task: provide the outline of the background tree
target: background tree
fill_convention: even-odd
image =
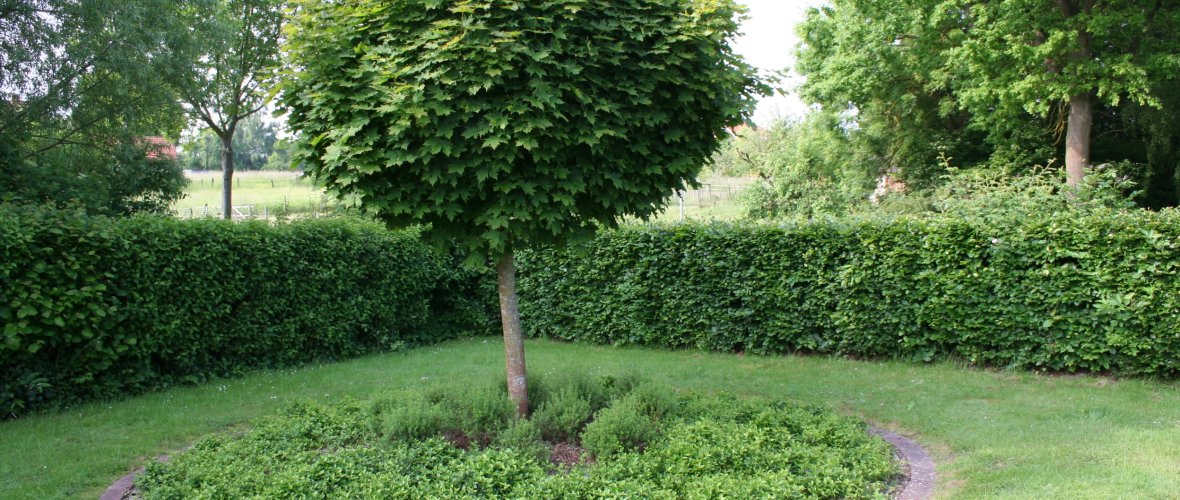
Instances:
[[[930,15],[941,0],[836,0],[828,7],[811,10],[805,21],[796,27],[802,41],[797,51],[797,70],[807,79],[798,92],[805,101],[820,105],[823,112],[842,118],[836,121],[826,120],[833,134],[849,136],[868,166],[879,173],[894,172],[909,185],[920,188],[936,184],[942,172],[941,156],[954,157],[959,164],[974,165],[987,160],[989,151],[981,149],[982,135],[968,129],[970,115],[956,110],[951,88],[933,80],[944,63],[940,52],[947,47],[946,34],[930,26]],[[849,135],[840,126],[856,132]]]
[[[272,123],[264,123],[258,113],[239,121],[232,142],[232,150],[234,154],[234,170],[259,170],[266,166],[278,143],[276,126]],[[181,148],[180,161],[185,168],[196,170],[208,170],[214,167],[220,167],[222,144],[220,138],[210,129],[203,127],[183,134],[180,143]],[[284,156],[289,161],[289,153]],[[275,160],[282,161],[283,157]]]
[[[278,68],[282,5],[281,0],[217,0],[187,4],[180,21],[195,27],[184,35],[172,38],[169,44],[177,67],[169,77],[190,114],[209,128],[221,141],[221,154],[223,218],[232,219],[232,179],[235,167],[234,138],[240,122],[263,108]]]
[[[644,218],[659,212],[668,193],[690,184],[726,134],[724,126],[741,124],[762,88],[750,69],[726,44],[738,30],[732,1],[642,0],[451,1],[423,0],[341,2],[306,0],[298,2],[288,35],[292,73],[281,90],[291,129],[301,137],[294,155],[316,179],[347,204],[357,205],[393,226],[423,225],[426,237],[442,245],[457,244],[475,265],[494,260],[498,279],[510,395],[520,414],[527,414],[526,370],[515,288],[514,250],[531,244],[559,244],[590,235],[600,226],[614,226],[622,214]]]
[[[1111,2],[1028,0],[981,2],[962,0],[834,0],[828,7],[813,10],[799,29],[803,42],[799,48],[798,69],[807,78],[800,95],[827,111],[850,114],[858,149],[873,152],[873,161],[881,172],[895,170],[911,187],[924,188],[940,183],[948,165],[966,168],[993,166],[1017,175],[1065,156],[1072,184],[1079,182],[1083,163],[1133,162],[1123,166],[1149,190],[1144,204],[1154,207],[1176,204],[1176,160],[1167,154],[1180,136],[1166,104],[1176,86],[1178,43],[1173,34],[1180,25],[1180,8],[1169,2],[1126,0]]]
[[[160,135],[176,137],[183,123],[183,114],[161,77],[168,64],[160,55],[164,39],[185,28],[172,22],[169,13],[175,2],[156,0],[129,2],[102,0],[82,2],[60,2],[29,0],[12,0],[0,2],[0,189],[0,198],[22,202],[77,203],[93,212],[114,215],[144,211],[164,212],[180,194],[186,182],[179,167],[144,137]]]
[[[727,140],[721,151],[715,158],[715,165],[739,164],[760,179],[741,195],[747,217],[757,219],[811,219],[819,217],[845,215],[866,203],[873,190],[877,172],[872,161],[873,153],[858,150],[854,140],[862,131],[845,129],[841,115],[816,110],[799,122],[784,121],[775,123],[765,129],[746,129]]]
[[[955,46],[944,53],[948,69],[941,76],[956,83],[962,108],[972,112],[980,127],[992,127],[989,111],[998,107],[1018,107],[1035,116],[1046,116],[1055,110],[1065,117],[1065,164],[1070,185],[1078,186],[1091,162],[1091,136],[1098,105],[1116,106],[1125,100],[1140,105],[1159,107],[1159,97],[1153,94],[1152,82],[1171,77],[1179,65],[1180,41],[1175,35],[1180,19],[1180,9],[1171,2],[1156,0],[1011,0],[1003,2],[952,0],[940,6],[934,21],[955,26]]]

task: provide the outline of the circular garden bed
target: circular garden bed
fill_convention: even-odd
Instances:
[[[786,402],[684,393],[630,377],[548,376],[530,381],[531,419],[518,419],[501,383],[477,387],[438,386],[388,394],[367,402],[328,406],[306,403],[293,405],[280,415],[259,420],[246,432],[218,434],[201,440],[166,463],[152,463],[135,483],[141,498],[689,498],[887,498],[902,473],[891,445],[867,432],[864,422],[819,408]]]

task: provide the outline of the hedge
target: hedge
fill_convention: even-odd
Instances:
[[[184,221],[160,217],[111,219],[43,208],[0,207],[0,414],[11,416],[46,407],[142,392],[158,387],[238,374],[249,369],[281,367],[433,342],[495,325],[484,308],[488,302],[480,276],[460,270],[422,244],[412,232],[391,232],[375,224],[353,220],[325,219],[275,225],[204,220]]]
[[[770,353],[804,352],[928,361],[951,358],[988,366],[1175,377],[1180,369],[1180,213],[1169,211],[1101,212],[1070,218],[1029,218],[1006,224],[942,218],[822,222],[791,226],[689,225],[629,227],[601,234],[586,250],[571,252],[533,251],[519,258],[522,322],[530,335],[596,343]]]

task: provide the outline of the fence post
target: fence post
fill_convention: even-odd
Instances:
[[[685,218],[685,214],[684,191],[679,189],[676,194],[677,194],[679,208],[680,222],[684,222]]]

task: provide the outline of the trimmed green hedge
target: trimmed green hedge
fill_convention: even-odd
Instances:
[[[0,206],[0,415],[15,415],[41,408],[146,391],[156,387],[236,374],[251,369],[288,366],[313,361],[336,359],[436,341],[493,325],[485,308],[490,301],[481,277],[461,270],[423,245],[412,232],[391,232],[375,224],[345,219],[323,219],[276,225],[154,218],[110,219],[48,209]]]
[[[1063,219],[1029,217],[1016,223],[1000,224],[936,218],[816,223],[786,227],[711,225],[643,226],[602,233],[584,253],[534,251],[519,258],[522,322],[530,335],[587,342],[766,353],[805,352],[921,360],[960,358],[979,365],[1175,377],[1180,370],[1180,213],[1169,211],[1104,212]]]

